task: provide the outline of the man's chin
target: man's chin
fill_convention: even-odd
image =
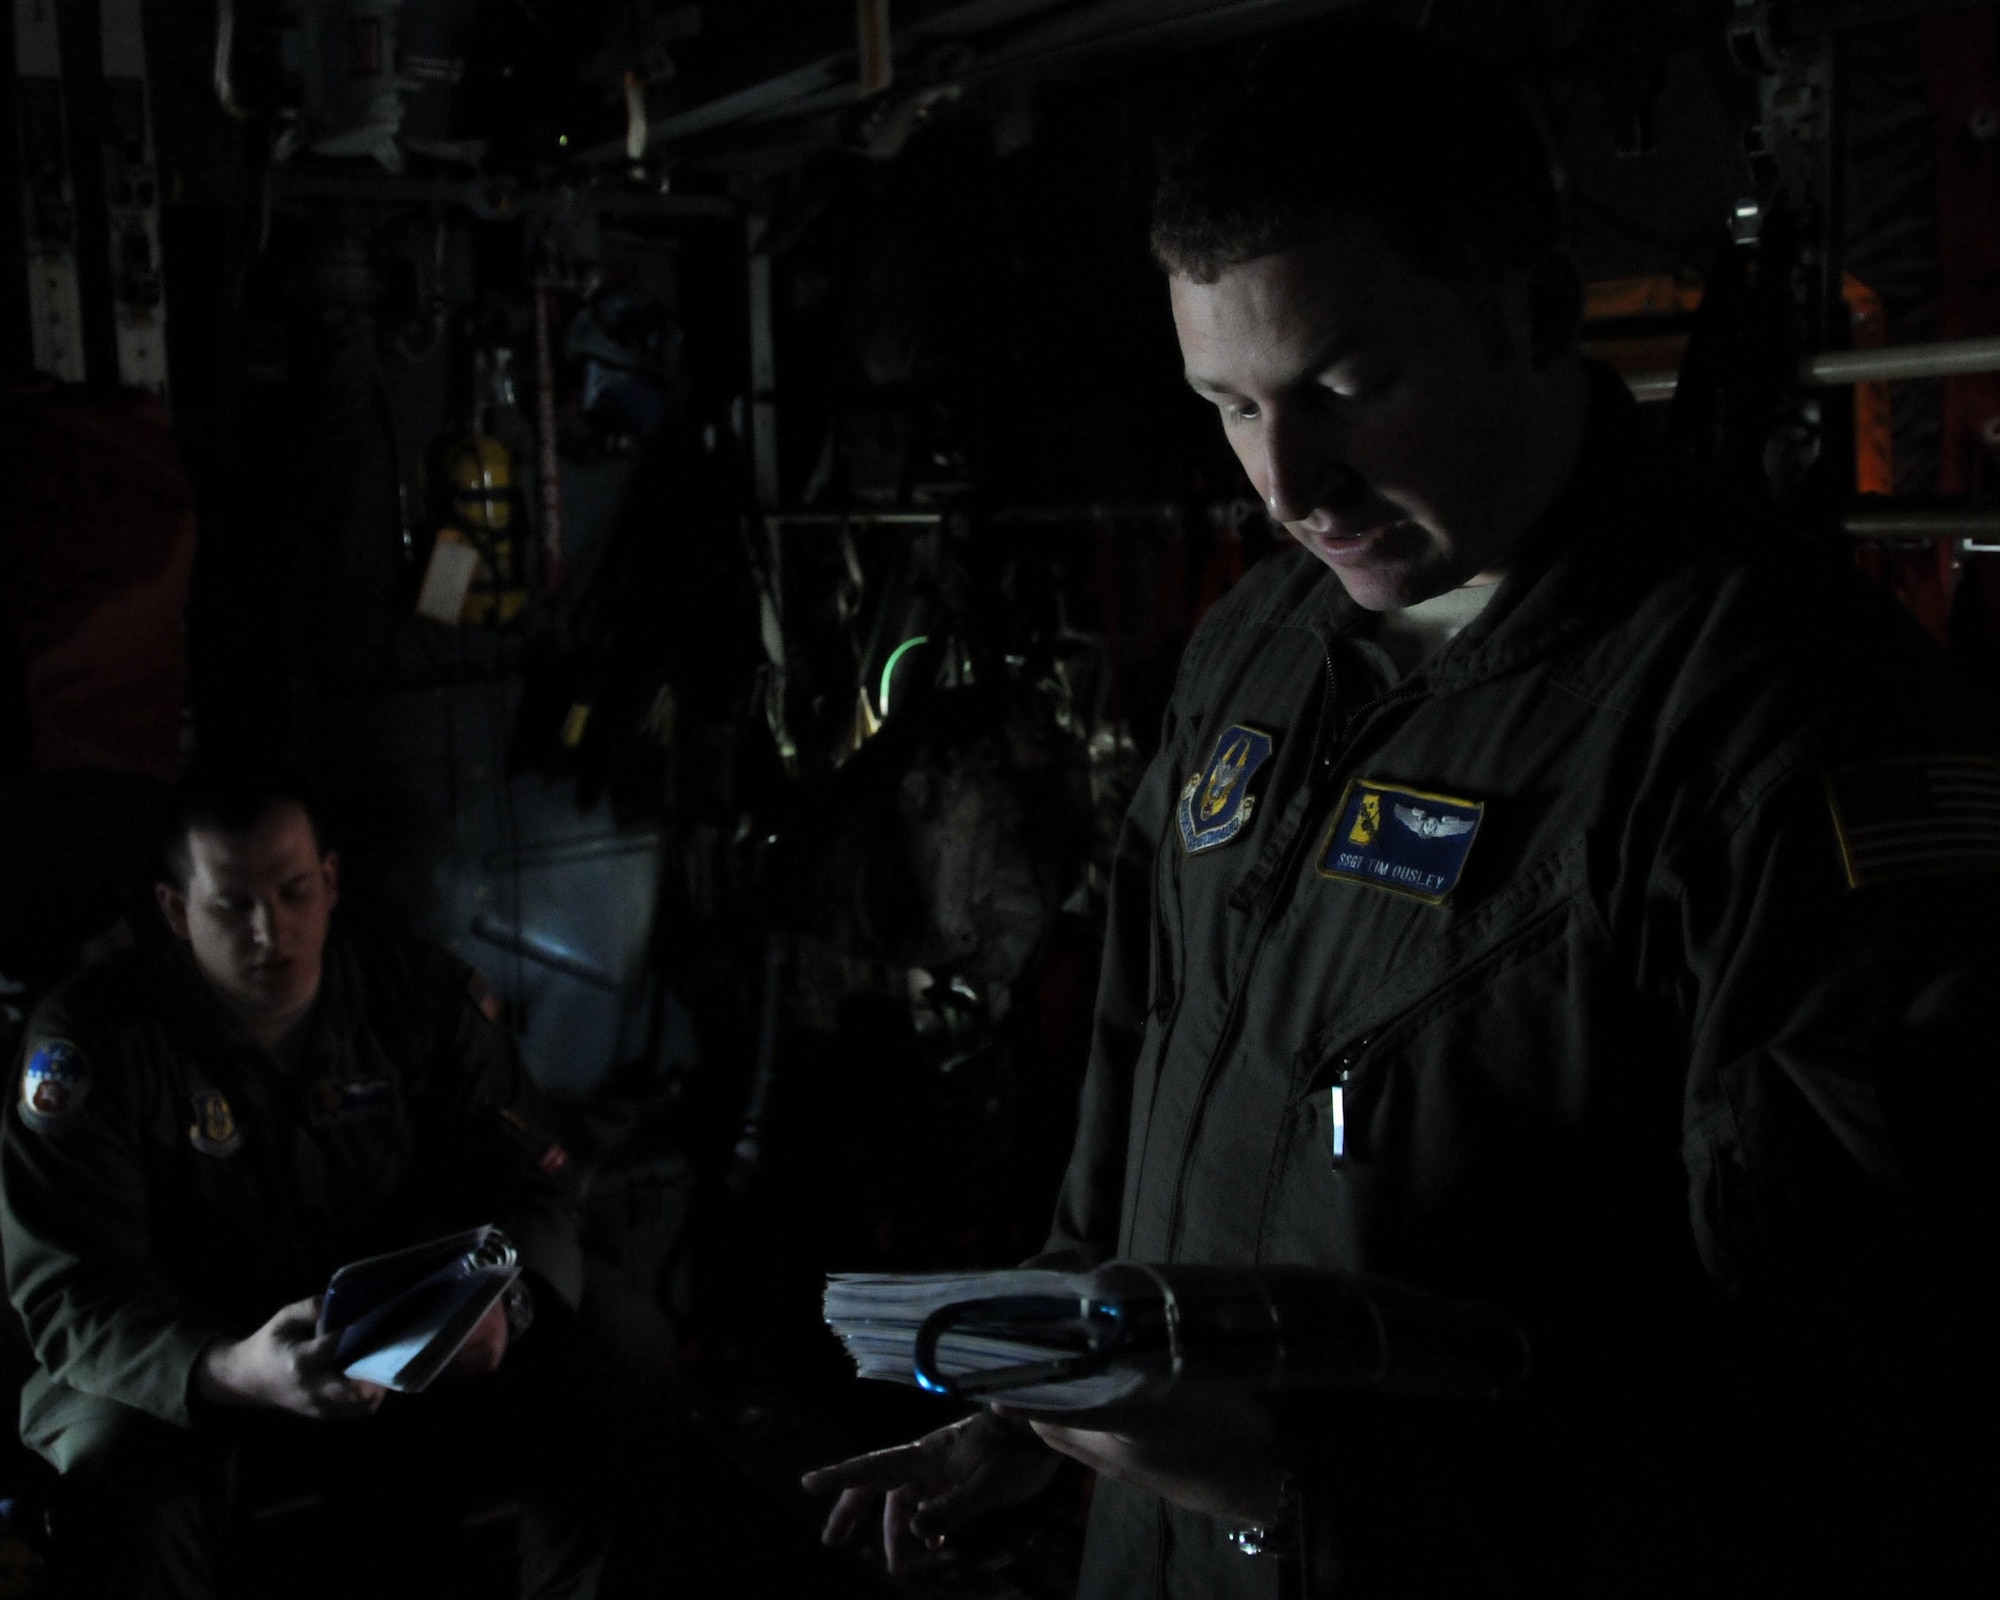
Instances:
[[[1424,570],[1428,564],[1422,559],[1427,543],[1420,529],[1406,520],[1372,529],[1352,538],[1335,538],[1295,526],[1289,530],[1296,541],[1334,572],[1353,602],[1367,610],[1384,611],[1405,607],[1440,591],[1438,584],[1425,582],[1438,576]]]
[[[1433,597],[1454,585],[1448,580],[1441,580],[1406,563],[1387,563],[1377,566],[1344,566],[1328,562],[1352,603],[1367,611],[1384,612],[1401,609]]]

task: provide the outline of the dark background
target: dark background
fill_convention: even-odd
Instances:
[[[1838,543],[1861,488],[1981,511],[1991,456],[1982,381],[1897,383],[1872,434],[1888,479],[1860,466],[1849,390],[1808,407],[1786,374],[1799,353],[1872,337],[1838,291],[1843,271],[1875,294],[1872,328],[1900,343],[1995,325],[1991,149],[2000,120],[1991,7],[1804,3],[1766,8],[1779,58],[1760,62],[1716,0],[1436,0],[1427,4],[893,0],[893,83],[860,93],[854,7],[842,3],[470,0],[324,8],[341,50],[378,14],[411,77],[381,158],[329,151],[367,122],[298,72],[299,25],[273,0],[234,4],[233,115],[219,102],[213,0],[162,0],[145,8],[169,384],[163,409],[118,389],[105,139],[114,95],[95,77],[93,9],[63,12],[85,383],[38,378],[25,308],[38,132],[11,116],[0,140],[24,207],[0,209],[0,519],[0,974],[12,1018],[93,951],[151,933],[144,840],[164,783],[190,754],[282,757],[321,784],[347,872],[347,911],[439,937],[486,971],[590,1166],[597,1242],[673,1312],[724,1523],[791,1528],[768,1559],[809,1560],[796,1465],[939,1420],[928,1404],[854,1389],[815,1312],[826,1270],[1009,1263],[1035,1248],[1067,1146],[1097,960],[1102,860],[1193,625],[1273,537],[1206,409],[1185,390],[1145,232],[1155,131],[1246,46],[1327,50],[1326,21],[1349,8],[1395,15],[1481,54],[1536,107],[1559,152],[1596,352],[1635,372],[1684,365],[1681,398],[1648,414],[1694,465],[1768,498],[1802,540]],[[458,520],[450,461],[477,426],[511,450],[520,613],[505,625],[425,621],[414,604],[439,529]],[[1990,672],[1986,560],[1948,540],[1854,547],[1978,675]],[[991,1592],[1059,1592],[1085,1485],[1008,1531]],[[551,582],[539,476],[537,297],[547,312],[562,573]],[[626,74],[637,82],[650,142],[628,159]],[[1764,207],[1762,237],[1731,244],[1730,216],[1747,199]],[[500,351],[518,403],[482,410]]]

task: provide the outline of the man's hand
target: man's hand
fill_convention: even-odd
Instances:
[[[1099,1473],[1153,1493],[1179,1506],[1229,1521],[1268,1524],[1281,1513],[1282,1452],[1267,1400],[1234,1385],[1196,1385],[1175,1388],[1162,1401],[1065,1415],[1060,1422],[996,1408],[1000,1414],[1031,1422],[1034,1432],[1051,1447]]]
[[[378,1408],[386,1391],[378,1385],[343,1377],[333,1363],[338,1334],[316,1335],[318,1300],[308,1298],[286,1306],[246,1339],[210,1345],[196,1365],[197,1392],[216,1404],[274,1409],[312,1418],[334,1418],[369,1414]]]
[[[925,1548],[936,1548],[951,1530],[986,1512],[1025,1500],[1049,1484],[1059,1465],[1058,1458],[1023,1427],[982,1412],[909,1443],[854,1458],[807,1473],[801,1481],[808,1492],[841,1491],[825,1525],[823,1543],[834,1545],[846,1542],[879,1511],[885,1555],[891,1574],[905,1575],[921,1563]]]
[[[488,1311],[444,1370],[446,1375],[455,1377],[478,1376],[492,1373],[498,1369],[508,1349],[510,1332],[504,1305],[497,1303]]]

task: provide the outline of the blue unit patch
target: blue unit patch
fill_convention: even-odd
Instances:
[[[1458,885],[1484,813],[1485,804],[1358,778],[1349,785],[1339,805],[1317,862],[1322,877],[1351,880],[1437,904],[1443,903]]]
[[[1274,735],[1243,725],[1232,725],[1223,731],[1205,768],[1189,778],[1181,794],[1178,813],[1183,846],[1190,855],[1233,841],[1248,824],[1257,800],[1249,791],[1253,779],[1275,751]]]
[[[37,1046],[24,1067],[20,1087],[20,1105],[23,1119],[34,1128],[45,1132],[77,1112],[89,1092],[91,1072],[80,1049],[70,1041],[52,1038]]]

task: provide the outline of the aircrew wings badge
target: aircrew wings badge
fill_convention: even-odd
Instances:
[[[1484,803],[1359,779],[1350,783],[1337,809],[1317,861],[1320,876],[1357,882],[1441,905],[1457,886],[1485,811]]]
[[[49,1039],[36,1046],[23,1069],[20,1087],[20,1105],[23,1121],[40,1132],[48,1132],[77,1111],[87,1095],[91,1080],[90,1070],[80,1049],[69,1040]]]
[[[1274,735],[1245,725],[1231,725],[1222,732],[1205,767],[1190,777],[1181,792],[1178,814],[1183,847],[1190,855],[1217,847],[1235,839],[1250,822],[1257,798],[1250,790],[1253,780],[1275,750]]]

